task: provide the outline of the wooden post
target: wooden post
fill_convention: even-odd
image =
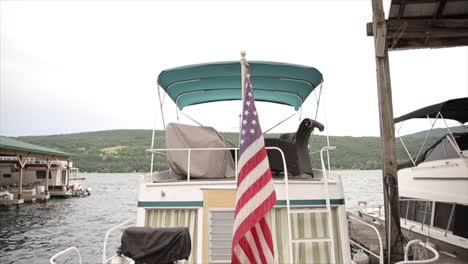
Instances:
[[[372,0],[374,39],[375,43],[376,65],[380,126],[382,154],[383,176],[383,186],[385,213],[385,222],[387,257],[387,263],[391,263],[402,257],[403,247],[401,236],[399,209],[399,200],[395,143],[392,99],[388,52],[386,37],[387,30],[382,0]]]
[[[23,170],[26,162],[24,161],[23,163],[23,157],[19,155],[17,155],[17,158],[20,165],[20,173],[18,181],[18,192],[17,199],[20,200],[22,195],[23,176]]]
[[[68,191],[69,184],[70,170],[70,160],[67,160],[66,176],[66,185]]]
[[[53,162],[48,159],[50,158],[47,158],[46,163],[46,167],[47,167],[46,171],[45,182],[45,195],[48,195],[49,193],[48,183],[49,175],[51,166],[51,162]]]

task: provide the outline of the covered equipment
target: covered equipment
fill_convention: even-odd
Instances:
[[[277,147],[283,151],[286,161],[288,173],[294,176],[307,175],[313,176],[312,168],[309,153],[309,139],[314,128],[318,128],[320,131],[324,131],[324,127],[320,122],[307,118],[301,122],[296,133],[283,134],[280,138],[265,138],[265,143],[267,147]],[[274,176],[279,176],[284,170],[281,153],[274,149],[267,150],[271,170]]]
[[[235,168],[234,161],[229,150],[199,150],[207,148],[227,148],[223,138],[213,127],[201,127],[172,123],[168,123],[166,130],[166,144],[169,149],[184,149],[191,148],[190,157],[190,178],[209,179],[235,177]],[[179,151],[175,150],[169,150],[167,156],[168,162],[172,172],[178,179],[186,179],[189,171],[188,162],[189,157],[187,149]]]
[[[137,227],[128,227],[123,233],[121,240],[122,254],[134,260],[136,264],[172,264],[176,261],[180,260],[189,259],[191,252],[191,238],[188,228],[159,228]]]

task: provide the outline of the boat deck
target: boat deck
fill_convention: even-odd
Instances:
[[[379,255],[379,245],[378,238],[374,230],[365,225],[355,221],[351,221],[349,228],[349,235],[351,240],[358,242],[363,246],[374,253]],[[439,264],[466,264],[468,260],[459,258],[455,258],[439,251],[440,256],[438,260],[432,263]],[[383,241],[382,242],[385,247],[385,233],[384,226],[378,221],[374,221],[360,217],[359,215],[351,214],[350,215],[360,220],[372,225],[377,228]],[[408,238],[405,229],[403,232],[408,241],[412,239],[420,239],[424,241],[427,238],[416,233],[411,233],[411,239]],[[379,263],[377,258],[370,256],[370,263]],[[447,247],[447,245],[440,245],[440,241],[432,241],[438,246]],[[459,256],[462,257],[467,257],[465,256]]]

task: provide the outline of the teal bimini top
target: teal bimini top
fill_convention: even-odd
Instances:
[[[171,98],[181,110],[187,106],[211,102],[235,100],[241,100],[241,67],[240,62],[218,62],[185,66],[165,70],[160,73],[158,77],[158,84]],[[250,68],[250,74],[256,101],[260,101],[269,102],[293,106],[296,110],[300,108],[302,104],[313,90],[323,81],[322,74],[315,68],[306,66],[274,62],[249,62]]]

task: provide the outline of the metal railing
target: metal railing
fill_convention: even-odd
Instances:
[[[220,148],[170,148],[162,149],[164,148],[152,149],[145,150],[150,153],[155,154],[167,156],[167,152],[174,151],[187,151],[187,179],[184,181],[191,182],[191,162],[192,152],[197,151],[234,151],[234,160],[235,174],[232,180],[237,180],[238,168],[238,158],[239,148],[235,147],[224,147]],[[322,172],[322,174],[328,176],[328,182],[332,182],[337,179],[339,175],[330,171],[330,169],[327,170],[326,167],[322,166],[322,170],[317,170]],[[279,151],[281,155],[283,160],[283,164],[285,175],[287,174],[287,169],[286,165],[284,152],[279,148],[270,146],[271,147],[265,147],[266,150],[274,150]],[[329,152],[337,147],[324,147],[321,151],[313,153],[320,153],[321,162],[324,166],[323,153],[324,151]],[[148,182],[152,181],[152,175],[151,174],[147,175],[144,175],[144,182]]]
[[[110,233],[111,233],[115,230],[127,225],[132,222],[136,220],[136,218],[132,218],[114,227],[107,231],[103,242],[103,250],[102,259],[102,263],[105,264],[112,260],[113,257],[117,255],[115,254],[108,258],[107,257],[106,250],[107,252],[107,241],[109,237]]]
[[[418,239],[414,239],[416,240],[412,240],[405,246],[404,255],[404,260],[396,263],[394,264],[420,264],[433,263],[439,259],[439,253],[432,247]],[[411,245],[414,245],[412,244],[417,244],[422,246],[426,249],[432,252],[435,256],[430,259],[420,260],[408,260],[408,252]]]
[[[173,151],[186,151],[187,153],[187,177],[186,181],[190,183],[191,177],[191,160],[192,152],[195,151],[229,151],[233,150],[235,155],[234,159],[235,165],[235,178],[237,181],[238,167],[237,169],[238,161],[238,154],[239,148],[233,147],[226,147],[222,148],[177,148],[155,149],[148,149],[145,151],[152,153],[152,154],[167,155],[166,152]],[[281,151],[279,148],[273,147],[268,147],[265,149],[270,149],[275,148]],[[152,177],[152,175],[149,176]],[[146,176],[145,179],[146,181]]]
[[[50,264],[56,264],[55,259],[60,256],[65,254],[66,253],[73,251],[77,253],[79,261],[79,262],[77,263],[82,264],[82,260],[81,255],[79,251],[76,247],[70,247],[66,249],[61,251],[54,255],[50,258]]]
[[[377,228],[374,226],[370,224],[358,219],[351,216],[348,216],[348,219],[358,222],[374,230],[377,236],[379,244],[379,255],[376,254],[363,246],[356,242],[351,239],[349,240],[350,242],[351,243],[356,246],[367,252],[378,259],[379,260],[379,264],[383,264],[384,262],[383,246],[381,237],[379,232]]]
[[[424,226],[425,224],[427,228],[428,234],[429,237],[429,232],[431,228],[431,219],[427,219],[428,214],[432,219],[432,201],[426,199],[410,198],[403,198],[398,201],[403,202],[401,201],[406,202],[406,209],[405,216],[400,218],[404,218],[404,222],[405,226],[407,224],[407,220],[417,223],[421,224],[421,230],[424,230]],[[409,210],[410,204],[410,202],[423,202],[425,203],[424,207],[424,211],[417,211],[416,208],[416,204],[413,205],[414,211],[414,219],[408,219]],[[423,214],[423,218],[422,221],[418,221],[417,216],[418,212]],[[429,220],[427,224],[426,224],[427,220]],[[410,228],[410,232],[411,230],[413,228]]]

